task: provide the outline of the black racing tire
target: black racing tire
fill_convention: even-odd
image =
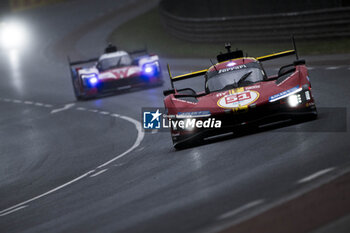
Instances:
[[[74,70],[72,68],[71,73],[71,78],[74,94],[74,95],[76,99],[77,100],[79,101],[84,99],[82,95],[80,93],[80,91],[79,91],[75,81],[76,81],[76,75]]]
[[[175,141],[173,137],[172,139],[173,145],[176,150],[180,150],[189,148],[194,147],[203,143],[203,137],[202,137],[199,135],[194,135],[192,136],[183,137],[177,138]]]
[[[318,117],[318,112],[316,106],[312,113],[309,114],[307,118],[310,120],[316,120]]]
[[[188,141],[174,142],[173,140],[173,145],[176,150],[181,150],[191,147],[191,145]]]
[[[81,101],[86,99],[86,97],[80,94],[75,85],[73,84],[74,93],[76,100]]]

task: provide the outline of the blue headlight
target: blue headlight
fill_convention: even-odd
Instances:
[[[153,63],[145,64],[143,67],[143,73],[148,76],[153,76],[157,74],[159,69],[158,68],[158,63],[156,62],[157,63]]]
[[[82,79],[86,80],[85,81],[86,84],[87,82],[87,85],[91,87],[96,86],[97,83],[99,82],[98,75],[93,73],[94,74],[84,74],[82,75]]]
[[[98,83],[98,78],[96,77],[91,77],[93,78],[89,78],[89,83],[92,85],[94,85]]]
[[[154,68],[151,66],[147,66],[149,67],[145,67],[144,71],[146,71],[144,72],[150,74],[154,72]]]

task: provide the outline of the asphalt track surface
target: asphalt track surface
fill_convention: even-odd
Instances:
[[[143,12],[155,5],[157,1],[105,1],[100,5],[95,0],[68,2],[17,14],[30,26],[31,38],[29,48],[16,52],[1,50],[0,72],[0,232],[201,232],[212,231],[283,199],[312,187],[317,183],[348,168],[350,159],[349,129],[345,124],[350,118],[337,109],[332,112],[336,106],[346,111],[350,104],[350,64],[343,56],[330,56],[329,61],[316,62],[310,74],[320,116],[318,120],[243,136],[223,138],[200,146],[180,151],[173,150],[169,133],[143,133],[140,129],[141,107],[163,107],[162,90],[170,85],[167,78],[163,88],[137,90],[90,101],[75,102],[65,57],[68,53],[74,58],[86,58],[101,53],[106,43],[106,37],[114,27]],[[186,60],[168,59],[173,65],[175,74],[209,65],[207,61],[195,59]],[[276,72],[273,67],[268,67],[269,72]]]

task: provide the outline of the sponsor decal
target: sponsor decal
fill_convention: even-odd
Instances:
[[[299,90],[299,86],[296,86],[292,88],[287,90],[274,95],[269,97],[269,102],[273,102],[277,100],[281,99],[293,93],[298,91]]]
[[[226,95],[230,93],[228,91],[224,91],[226,92],[223,92],[216,94],[216,97],[221,97]]]
[[[240,69],[247,68],[247,66],[245,65],[241,65],[237,66],[234,66],[232,67],[219,70],[220,71],[217,73],[220,73],[218,74],[227,72]]]
[[[257,89],[258,89],[262,86],[258,85],[253,85],[255,86],[251,86],[245,87],[246,90]]]
[[[244,87],[239,87],[241,88],[237,88],[229,91],[230,95],[231,94],[237,93],[244,92]]]
[[[181,112],[177,113],[177,118],[192,118],[205,117],[209,117],[211,115],[210,111],[198,111],[196,112]]]
[[[232,93],[229,95],[227,95],[219,99],[217,103],[218,105],[219,106],[223,108],[234,108],[232,109],[239,108],[244,108],[250,104],[254,103],[259,97],[259,93],[257,91],[253,91],[247,90],[249,91],[238,92],[236,89],[236,93]]]
[[[124,68],[116,69],[100,74],[100,78],[103,79],[113,78],[116,79],[121,79],[129,77],[136,73],[137,73],[141,70],[139,68],[135,67],[126,67]]]
[[[197,104],[189,101],[188,101],[176,98],[172,98],[173,101],[183,102],[189,104],[195,105]]]

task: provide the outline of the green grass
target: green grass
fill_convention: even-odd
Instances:
[[[165,29],[161,22],[161,19],[157,7],[131,20],[114,30],[109,37],[109,41],[115,43],[119,47],[126,50],[133,50],[147,47],[149,51],[156,53],[164,57],[180,57],[184,58],[189,57],[201,57],[205,58],[210,57],[215,57],[219,51],[223,51],[224,47],[222,43],[194,43],[178,39],[168,33]],[[346,38],[342,39],[317,40],[307,41],[297,41],[297,46],[300,54],[304,55],[346,53],[350,53],[350,38]],[[287,42],[279,43],[273,42],[275,43],[244,43],[232,44],[233,48],[240,48],[252,56],[258,56],[283,50],[287,50],[292,48],[292,44]]]

